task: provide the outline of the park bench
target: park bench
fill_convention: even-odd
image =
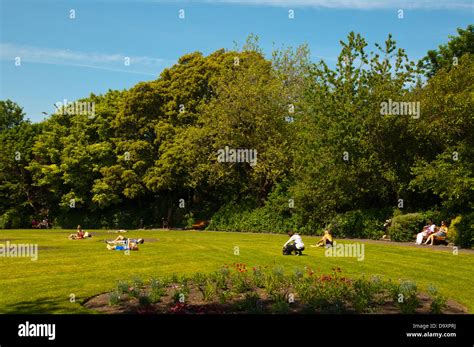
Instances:
[[[449,243],[448,236],[435,236],[434,239],[434,244],[443,244],[448,245]],[[427,238],[425,235],[422,242],[425,242]]]
[[[440,243],[447,244],[449,243],[447,239],[447,236],[435,236],[434,241],[434,243]]]

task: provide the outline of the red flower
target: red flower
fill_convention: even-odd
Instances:
[[[185,307],[185,303],[177,303],[176,305],[170,308],[170,312],[173,313],[179,313],[183,312]]]

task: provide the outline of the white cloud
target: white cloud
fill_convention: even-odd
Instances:
[[[9,60],[13,62],[16,57],[20,57],[22,62],[28,62],[58,65],[84,67],[112,71],[119,72],[140,74],[154,76],[158,76],[164,67],[168,66],[174,62],[163,59],[144,56],[129,56],[122,54],[108,54],[84,52],[61,49],[57,49],[20,45],[5,43],[0,43],[0,60]],[[127,67],[125,63],[128,57],[130,63]]]
[[[183,1],[187,2],[226,3],[232,4],[253,5],[282,6],[287,7],[313,7],[324,8],[347,9],[391,9],[395,8],[400,9],[412,8],[417,9],[474,9],[474,4],[472,0],[195,0],[193,1]]]

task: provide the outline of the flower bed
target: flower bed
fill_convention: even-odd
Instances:
[[[341,269],[336,268],[329,274],[320,274],[309,268],[297,269],[290,274],[285,274],[282,268],[255,267],[249,270],[245,264],[236,263],[230,266],[225,266],[210,274],[197,273],[191,276],[179,276],[175,274],[163,279],[152,279],[145,284],[141,279],[135,279],[129,282],[119,282],[113,291],[92,297],[84,302],[85,307],[105,313],[217,314],[237,314],[241,313],[254,314],[327,313],[465,313],[466,309],[457,303],[439,294],[435,287],[430,286],[427,293],[421,293],[414,282],[408,281],[395,282],[383,280],[379,277],[351,279],[344,276]]]

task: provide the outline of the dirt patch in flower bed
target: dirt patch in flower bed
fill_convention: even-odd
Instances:
[[[163,279],[153,279],[144,284],[139,278],[126,282],[120,281],[114,290],[91,297],[84,302],[84,307],[106,314],[275,314],[347,313],[370,314],[428,314],[432,313],[455,314],[467,313],[467,309],[458,303],[443,296],[431,285],[426,292],[420,292],[414,282],[406,281],[395,283],[378,278],[380,277],[352,279],[341,276],[341,269],[334,269],[332,274],[317,275],[309,268],[297,270],[292,274],[285,274],[278,268],[271,270],[259,267],[247,272],[245,264],[235,264],[231,267],[226,266],[211,274],[198,273],[190,277],[174,275]]]

